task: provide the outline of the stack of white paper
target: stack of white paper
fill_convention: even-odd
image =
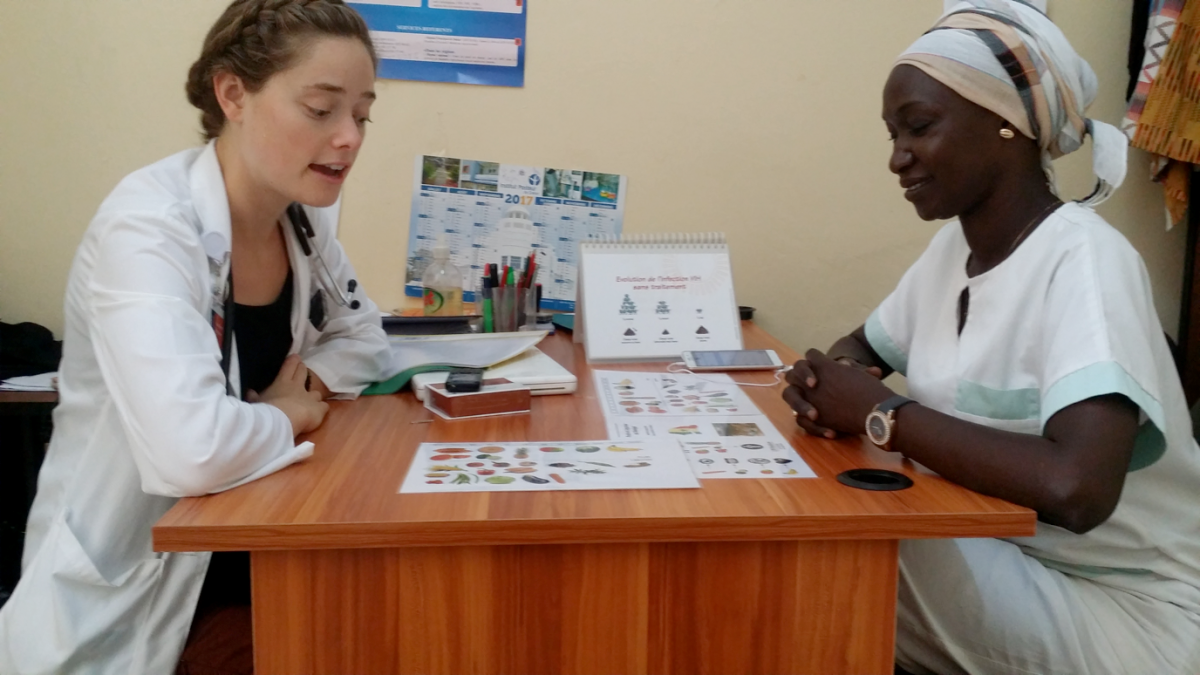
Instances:
[[[28,376],[21,376],[9,378],[0,382],[0,391],[54,391],[57,378],[57,372],[49,372],[40,374]]]

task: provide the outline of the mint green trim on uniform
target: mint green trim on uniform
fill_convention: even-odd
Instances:
[[[1130,473],[1150,466],[1156,462],[1165,454],[1167,444],[1163,432],[1152,422],[1148,420],[1140,426],[1136,439],[1128,470]]]
[[[1166,450],[1164,414],[1161,404],[1138,384],[1119,364],[1110,361],[1093,364],[1067,375],[1051,386],[1042,403],[1041,422],[1043,427],[1056,412],[1072,404],[1094,397],[1107,394],[1122,394],[1134,402],[1145,414],[1149,421],[1139,429],[1128,471],[1135,471],[1152,465],[1162,457]]]
[[[1040,391],[1036,388],[1004,390],[996,389],[961,379],[957,386],[955,406],[958,411],[977,416],[997,420],[1027,420],[1038,419],[1040,408]]]
[[[879,310],[875,309],[865,322],[864,331],[871,348],[893,369],[903,375],[907,374],[908,356],[891,338],[885,330],[879,317]]]

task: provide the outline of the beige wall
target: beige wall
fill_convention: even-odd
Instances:
[[[346,191],[341,236],[367,290],[384,309],[401,303],[413,156],[424,153],[615,172],[630,176],[626,232],[724,230],[731,238],[739,302],[759,307],[759,322],[794,347],[824,346],[862,321],[915,259],[938,225],[919,222],[886,167],[889,145],[879,116],[880,91],[892,58],[936,19],[942,0],[538,0],[529,14],[527,84],[523,90],[380,80],[368,140]],[[97,204],[124,174],[196,142],[197,116],[183,98],[184,76],[208,26],[224,6],[224,0],[0,0],[0,319],[34,320],[62,332],[61,300],[73,251]],[[1175,333],[1185,234],[1164,231],[1160,191],[1146,181],[1147,156],[1133,153],[1128,183],[1101,212],[1130,238],[1148,262],[1164,327]],[[1098,73],[1103,86],[1092,116],[1116,123],[1122,114],[1131,0],[1051,0],[1051,14]],[[1082,152],[1061,164],[1069,196],[1087,192],[1090,154]]]

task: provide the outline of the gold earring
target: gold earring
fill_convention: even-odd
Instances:
[[[1012,129],[1006,128],[1002,128],[999,132],[1000,136],[1005,139],[1012,139],[1016,136]]]

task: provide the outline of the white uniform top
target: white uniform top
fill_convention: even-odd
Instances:
[[[970,251],[958,221],[947,224],[864,326],[870,346],[891,366],[907,376],[910,396],[929,408],[992,428],[1041,435],[1048,420],[1059,410],[1085,399],[1111,393],[1123,394],[1140,407],[1142,423],[1119,504],[1108,521],[1083,535],[1040,522],[1035,537],[1011,539],[1027,554],[1060,571],[1152,597],[1200,614],[1200,450],[1194,441],[1184,396],[1152,299],[1149,280],[1141,258],[1124,237],[1090,209],[1067,203],[1044,221],[1010,257],[989,271],[968,280],[965,268]],[[969,289],[969,312],[961,336],[957,334],[957,302],[964,287]]]
[[[172,673],[184,645],[210,553],[157,553],[152,550],[151,527],[180,497],[219,492],[275,472],[312,454],[312,443],[294,444],[290,423],[280,409],[227,396],[217,339],[211,324],[214,296],[220,297],[226,276],[231,227],[227,195],[213,143],[175,155],[129,175],[111,192],[88,227],[71,269],[65,303],[65,334],[53,435],[41,472],[26,534],[22,578],[0,614],[0,673]],[[309,320],[310,299],[318,290],[318,264],[306,258],[290,226],[283,227],[294,283],[291,350],[334,391],[349,397],[387,374],[388,346],[375,305],[359,290],[360,309],[352,311],[325,298],[326,323],[320,332]],[[338,212],[336,207],[307,210],[316,233],[315,242],[342,288],[355,274],[331,231]],[[238,392],[236,346],[230,375]]]

